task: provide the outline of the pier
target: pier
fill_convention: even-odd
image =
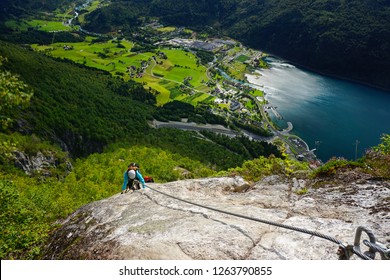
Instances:
[[[281,115],[280,115],[278,111],[277,113],[276,107],[272,106],[270,106],[271,111],[273,112],[277,119],[281,120],[282,119],[283,119]]]
[[[282,120],[283,118],[280,113],[275,109],[278,107],[270,106],[265,106],[265,109],[270,109],[273,113],[277,119]]]

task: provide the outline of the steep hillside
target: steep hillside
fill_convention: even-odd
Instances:
[[[106,73],[96,70],[79,67],[64,61],[57,61],[42,55],[24,49],[15,45],[0,42],[0,55],[8,60],[4,65],[4,68],[16,74],[33,89],[34,93],[29,110],[14,112],[18,120],[16,129],[25,133],[36,133],[61,144],[63,148],[69,151],[75,156],[87,155],[92,152],[101,151],[104,146],[119,139],[123,139],[129,134],[138,135],[145,131],[148,127],[146,120],[151,118],[150,112],[151,108],[136,99],[143,101],[148,100],[149,93],[144,90],[141,85],[132,82],[126,83],[112,77]],[[132,126],[128,125],[129,120],[132,120]]]
[[[236,37],[245,41],[251,46],[260,48],[288,59],[298,64],[326,73],[356,80],[390,90],[390,83],[386,77],[390,72],[390,48],[388,41],[390,34],[390,1],[297,1],[286,0],[284,1],[264,1],[252,8],[243,9],[244,15],[239,13],[227,19],[229,33]]]

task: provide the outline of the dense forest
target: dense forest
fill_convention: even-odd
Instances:
[[[80,3],[84,1],[64,0],[52,0],[48,1],[40,0],[16,0],[8,1],[10,0],[5,0],[0,2],[0,14],[2,17],[11,16],[25,15],[27,13],[31,13],[37,11],[52,11],[56,9],[60,6],[69,3],[76,2]]]
[[[221,0],[204,1],[190,0],[127,0],[113,0],[113,5],[96,11],[91,15],[87,17],[89,28],[101,31],[103,27],[105,31],[122,27],[138,25],[145,14],[158,17],[165,23],[186,26],[201,30],[205,29],[209,32],[215,34],[225,34],[235,38],[254,48],[264,50],[272,54],[280,56],[295,63],[324,73],[358,81],[390,90],[390,82],[387,78],[390,74],[390,47],[388,39],[390,35],[390,1],[386,0],[345,1],[339,0],[284,0],[280,1],[264,0],[255,1]],[[116,10],[115,17],[111,16]]]

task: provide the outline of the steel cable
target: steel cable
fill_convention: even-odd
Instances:
[[[342,245],[342,242],[339,240],[327,235],[313,231],[304,229],[297,227],[282,224],[262,219],[247,216],[226,211],[207,206],[203,205],[193,202],[180,198],[174,196],[155,189],[148,186],[145,187],[147,187],[153,191],[177,200],[190,204],[203,208],[218,212],[229,215],[241,218],[258,222],[270,225],[287,229],[307,234],[321,238],[332,242],[339,245]]]
[[[355,246],[352,247],[352,252],[361,258],[361,259],[366,260],[373,260],[372,258],[361,252],[359,247]]]

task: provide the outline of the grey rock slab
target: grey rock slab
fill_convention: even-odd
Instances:
[[[52,235],[45,252],[45,259],[196,259],[200,260],[209,259],[337,259],[337,244],[318,237],[214,211],[180,201],[156,192],[151,189],[118,195],[83,206],[61,222],[61,227]],[[336,185],[327,188],[311,189],[303,196],[297,195],[293,190],[298,186],[306,185],[306,182],[295,180],[288,181],[277,176],[271,176],[251,186],[240,177],[209,178],[179,181],[163,184],[149,184],[154,189],[199,204],[229,212],[322,233],[351,244],[357,227],[364,226],[373,230],[379,240],[387,241],[390,232],[388,208],[382,206],[387,204],[390,193],[387,185],[366,184]]]

